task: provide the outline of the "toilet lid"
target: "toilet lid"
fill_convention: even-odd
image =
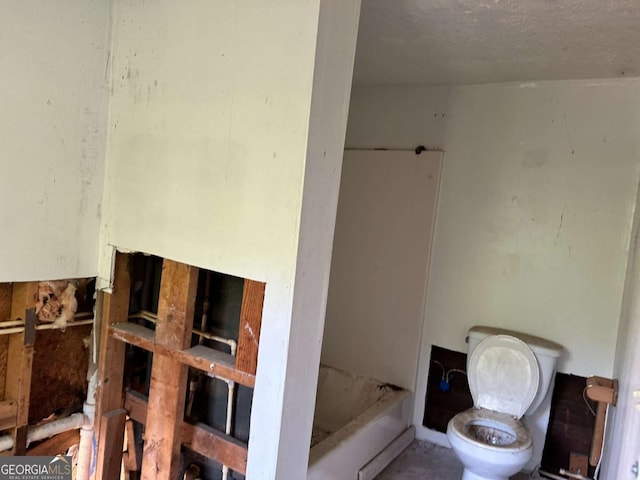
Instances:
[[[506,335],[496,335],[488,337],[480,343],[472,353],[469,362],[467,374],[471,393],[476,407],[482,408],[511,415],[517,418],[521,418],[531,404],[537,392],[539,384],[539,369],[537,361],[533,352],[522,340]]]

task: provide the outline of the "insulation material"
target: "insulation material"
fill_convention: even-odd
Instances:
[[[38,292],[38,300],[36,304],[36,312],[38,320],[55,324],[63,329],[66,327],[67,322],[72,320],[77,310],[78,304],[75,295],[77,287],[75,281],[64,280],[54,281],[40,282]]]

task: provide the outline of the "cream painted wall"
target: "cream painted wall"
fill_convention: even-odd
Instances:
[[[0,217],[0,281],[20,281],[92,276],[96,275],[103,181],[108,93],[106,76],[110,27],[110,3],[97,0],[70,2],[12,1],[4,1],[0,18],[0,75],[2,79],[0,123],[0,140],[2,144],[3,170],[0,180],[0,202],[3,206]]]
[[[435,150],[442,149],[449,87],[419,86],[387,86],[361,87],[355,86],[352,93],[349,114],[346,143],[347,148],[360,149],[384,148],[391,149],[415,149],[419,144]]]
[[[254,479],[297,479],[305,477],[318,367],[334,221],[359,7],[359,1],[282,0],[270,2],[182,2],[178,10],[170,0],[160,0],[152,8],[143,3],[118,1],[115,8],[111,107],[100,272],[102,286],[109,284],[113,247],[151,253],[190,264],[267,283],[249,447],[248,477]]]
[[[360,150],[345,152],[344,157],[332,260],[322,356],[322,362],[333,367],[410,389],[414,389],[420,346],[430,249],[434,224],[442,157],[442,152],[427,152],[417,155],[412,151],[382,151]]]
[[[421,423],[429,353],[432,344],[464,352],[466,329],[475,324],[493,325],[538,335],[558,342],[566,348],[559,370],[585,376],[592,374],[612,375],[628,248],[640,163],[640,80],[592,81],[473,86],[453,88],[450,94],[445,131],[445,156],[425,318],[415,414],[415,423]]]

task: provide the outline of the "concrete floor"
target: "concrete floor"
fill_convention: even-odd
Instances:
[[[462,465],[451,449],[439,446],[426,442],[416,440],[405,450],[383,471],[377,476],[375,480],[456,480],[461,478],[463,470]],[[525,474],[519,474],[511,480],[525,480],[532,477]]]

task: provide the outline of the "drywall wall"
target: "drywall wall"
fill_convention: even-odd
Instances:
[[[618,400],[615,407],[609,407],[605,446],[602,461],[602,478],[623,478],[626,473],[631,471],[631,466],[639,460],[637,456],[640,449],[640,411],[636,408],[640,402],[636,392],[640,392],[640,351],[637,347],[640,341],[640,261],[638,237],[640,226],[640,188],[636,203],[622,307],[613,375],[619,382]]]
[[[161,0],[150,6],[143,3],[119,1],[115,5],[111,109],[105,191],[105,214],[101,232],[101,285],[109,283],[113,247],[150,253],[212,270],[266,282],[257,379],[253,402],[247,476],[253,479],[304,479],[311,431],[318,368],[331,247],[358,16],[359,2],[278,0],[271,2],[182,2],[178,10],[170,0]]]
[[[431,265],[415,413],[417,423],[424,405],[424,395],[430,345],[434,344],[460,351],[467,349],[464,341],[467,329],[474,324],[494,325],[552,339],[567,348],[558,368],[564,372],[585,375],[612,375],[631,226],[640,166],[640,81],[631,79],[623,81],[583,81],[456,87],[450,92],[445,131],[445,155]]]
[[[322,353],[322,362],[336,368],[410,389],[414,389],[420,345],[430,248],[434,223],[442,157],[442,152],[424,152],[418,155],[411,151],[361,151],[345,151],[340,189]]]
[[[448,91],[449,87],[427,86],[378,86],[374,87],[354,87],[351,97],[346,143],[346,147],[352,149],[372,149],[376,148],[399,149],[415,149],[419,144],[434,150],[442,149]]]
[[[3,163],[0,187],[0,281],[19,281],[94,276],[97,270],[98,234],[100,225],[108,96],[106,75],[110,26],[110,3],[97,0],[78,2],[44,2],[30,0],[3,2],[0,18],[0,75],[2,79],[0,123]]]

